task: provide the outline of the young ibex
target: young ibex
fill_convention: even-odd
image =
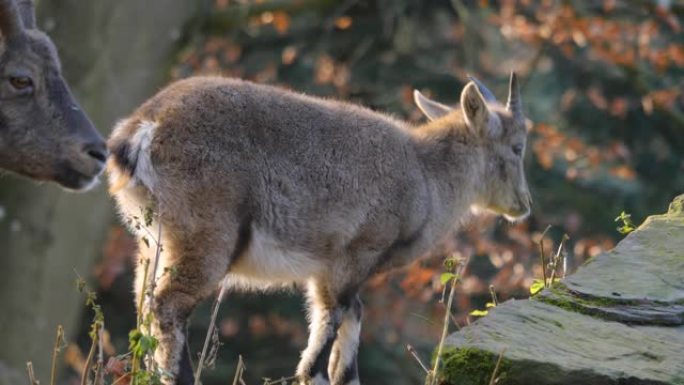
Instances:
[[[86,190],[96,184],[97,176],[102,172],[106,158],[106,144],[86,115],[77,104],[61,74],[60,64],[55,47],[47,35],[36,29],[33,0],[0,0],[0,123],[0,169],[14,172],[37,180],[54,181],[69,189],[76,190]]]
[[[507,106],[500,106],[482,84],[470,81],[461,94],[461,109],[452,109],[415,93],[415,101],[432,122],[416,127],[359,106],[317,98],[241,80],[213,77],[197,77],[176,82],[149,100],[131,116],[118,124],[109,140],[111,189],[125,217],[140,216],[141,208],[152,207],[156,214],[148,229],[138,229],[140,236],[157,233],[157,225],[161,225],[163,249],[158,273],[172,267],[176,274],[159,274],[151,309],[155,316],[153,332],[161,342],[155,354],[156,363],[177,377],[170,383],[192,383],[192,375],[183,351],[183,326],[192,309],[225,279],[225,284],[241,289],[261,289],[305,282],[309,305],[310,337],[296,372],[300,384],[359,384],[356,360],[359,339],[362,305],[357,292],[372,273],[406,264],[424,253],[444,237],[476,205],[515,220],[527,216],[531,203],[522,165],[526,132],[516,76],[512,73]],[[153,259],[154,251],[141,243],[141,257]],[[140,296],[143,268],[138,271],[136,289]]]

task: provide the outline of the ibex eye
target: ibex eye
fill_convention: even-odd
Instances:
[[[17,76],[15,77],[11,77],[10,76],[9,81],[12,86],[13,87],[18,90],[24,90],[29,88],[33,86],[33,82],[31,78],[26,76]]]
[[[523,151],[524,146],[522,145],[514,145],[512,148],[513,151],[515,155],[521,156]]]

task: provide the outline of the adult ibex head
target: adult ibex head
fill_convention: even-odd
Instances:
[[[104,141],[87,116],[78,105],[61,74],[60,64],[56,49],[47,35],[36,29],[33,0],[0,0],[0,168],[41,181],[54,181],[66,188],[74,190],[86,190],[95,185],[106,159],[106,149]]]

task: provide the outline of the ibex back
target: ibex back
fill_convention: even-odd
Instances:
[[[86,190],[94,185],[103,169],[106,158],[106,147],[103,139],[74,99],[62,75],[56,49],[47,35],[36,29],[33,0],[0,0],[0,115],[0,170],[8,170],[37,180],[54,181],[67,188],[74,190]]]
[[[358,384],[357,358],[362,305],[357,292],[372,273],[408,263],[445,237],[474,205],[517,219],[528,215],[530,200],[521,162],[527,138],[516,77],[512,74],[508,106],[498,105],[483,85],[470,82],[461,93],[461,109],[452,109],[415,93],[416,101],[432,122],[416,127],[355,105],[310,97],[273,87],[233,79],[202,77],[179,81],[157,94],[116,127],[108,143],[112,156],[109,166],[111,189],[125,218],[139,217],[144,208],[153,207],[155,220],[137,230],[141,237],[155,233],[161,223],[163,248],[151,310],[154,314],[153,333],[161,340],[154,361],[176,377],[168,383],[192,383],[188,361],[183,356],[183,326],[192,309],[224,280],[230,286],[242,289],[264,289],[304,283],[309,304],[310,337],[296,372],[300,384]],[[152,259],[155,251],[140,242],[141,259]],[[142,285],[143,269],[139,267],[136,287],[139,295]],[[171,267],[175,274],[160,274]]]

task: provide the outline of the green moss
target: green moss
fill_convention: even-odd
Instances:
[[[553,305],[568,311],[574,312],[596,317],[601,319],[612,320],[611,315],[601,310],[606,308],[622,306],[636,306],[644,303],[637,300],[628,300],[616,298],[596,297],[590,297],[578,295],[574,293],[561,283],[557,283],[542,293],[530,298],[548,304]]]
[[[449,348],[444,351],[442,357],[444,363],[441,372],[441,383],[452,385],[477,385],[488,384],[496,366],[498,355],[485,351],[468,347],[461,348]],[[498,385],[503,385],[507,384],[506,377],[511,367],[511,363],[504,356],[498,370],[497,377],[499,378]]]
[[[552,305],[571,312],[583,313],[584,314],[588,313],[586,307],[583,306],[575,301],[573,297],[567,294],[559,294],[553,293],[550,295],[539,295],[531,298],[547,304]],[[595,314],[589,314],[592,315],[597,315]]]
[[[554,320],[550,321],[556,326],[561,329],[564,329],[564,327],[562,323],[558,321]]]
[[[573,302],[581,305],[597,307],[631,306],[636,306],[648,302],[658,303],[658,301],[643,301],[631,299],[614,298],[604,297],[596,297],[578,294],[572,291],[565,285],[559,282],[550,288],[550,292],[558,296],[562,296]]]

